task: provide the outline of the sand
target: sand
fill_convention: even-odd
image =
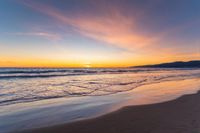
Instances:
[[[175,100],[167,102],[156,104],[149,105],[133,106],[125,107],[119,110],[105,115],[100,117],[87,120],[84,120],[67,124],[60,125],[49,127],[37,129],[28,130],[20,133],[199,133],[200,131],[200,91],[199,93],[183,96]]]

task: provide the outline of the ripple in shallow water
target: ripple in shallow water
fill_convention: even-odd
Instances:
[[[130,90],[142,85],[147,84],[169,80],[173,80],[189,78],[200,77],[200,69],[179,69],[181,70],[173,69],[122,69],[85,69],[49,69],[30,69],[18,70],[16,69],[12,70],[4,69],[0,69],[0,77],[7,75],[8,77],[0,79],[0,106],[5,105],[18,103],[23,102],[28,102],[45,99],[57,98],[61,97],[88,96],[92,96],[107,95]],[[32,75],[33,78],[20,78],[25,75]],[[55,75],[45,77],[41,76],[41,73],[47,75]],[[57,76],[59,75],[66,75],[64,76]],[[14,74],[14,76],[18,78],[13,78]],[[33,75],[36,75],[35,78]],[[10,76],[12,78],[8,78]]]

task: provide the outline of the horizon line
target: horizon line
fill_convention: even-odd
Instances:
[[[70,69],[84,69],[82,68],[88,69],[95,68],[93,69],[98,68],[124,68],[137,67],[144,66],[153,65],[157,65],[167,63],[182,62],[187,62],[196,61],[200,61],[200,60],[191,60],[187,61],[175,61],[158,63],[154,64],[151,64],[137,65],[126,66],[122,67],[124,66],[118,67],[113,67],[115,66],[111,67],[91,67],[93,66],[89,67],[66,67],[68,66],[64,67],[57,67],[43,66],[42,67],[36,66],[30,66],[32,67],[27,66],[29,67],[25,66],[12,67],[10,66],[4,67],[0,66],[1,70],[3,68],[42,68],[40,69],[44,68],[48,68],[51,69],[55,68]]]

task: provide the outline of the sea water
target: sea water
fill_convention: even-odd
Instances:
[[[92,116],[96,116],[106,112],[113,111],[113,110],[126,105],[147,104],[151,103],[162,102],[168,99],[174,98],[200,89],[199,83],[200,75],[200,69],[197,68],[193,69],[178,69],[172,68],[168,69],[154,68],[106,68],[102,69],[96,68],[84,69],[54,68],[50,69],[44,68],[0,68],[0,132],[20,131],[24,129],[34,128],[53,125],[91,117]],[[156,86],[146,86],[152,84],[160,84]],[[169,82],[166,86],[165,82]],[[170,85],[172,81],[174,84]]]

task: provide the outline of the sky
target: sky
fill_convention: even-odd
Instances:
[[[122,67],[151,64],[155,64],[164,62],[179,61],[200,60],[200,0],[59,0],[0,0],[0,67]]]

